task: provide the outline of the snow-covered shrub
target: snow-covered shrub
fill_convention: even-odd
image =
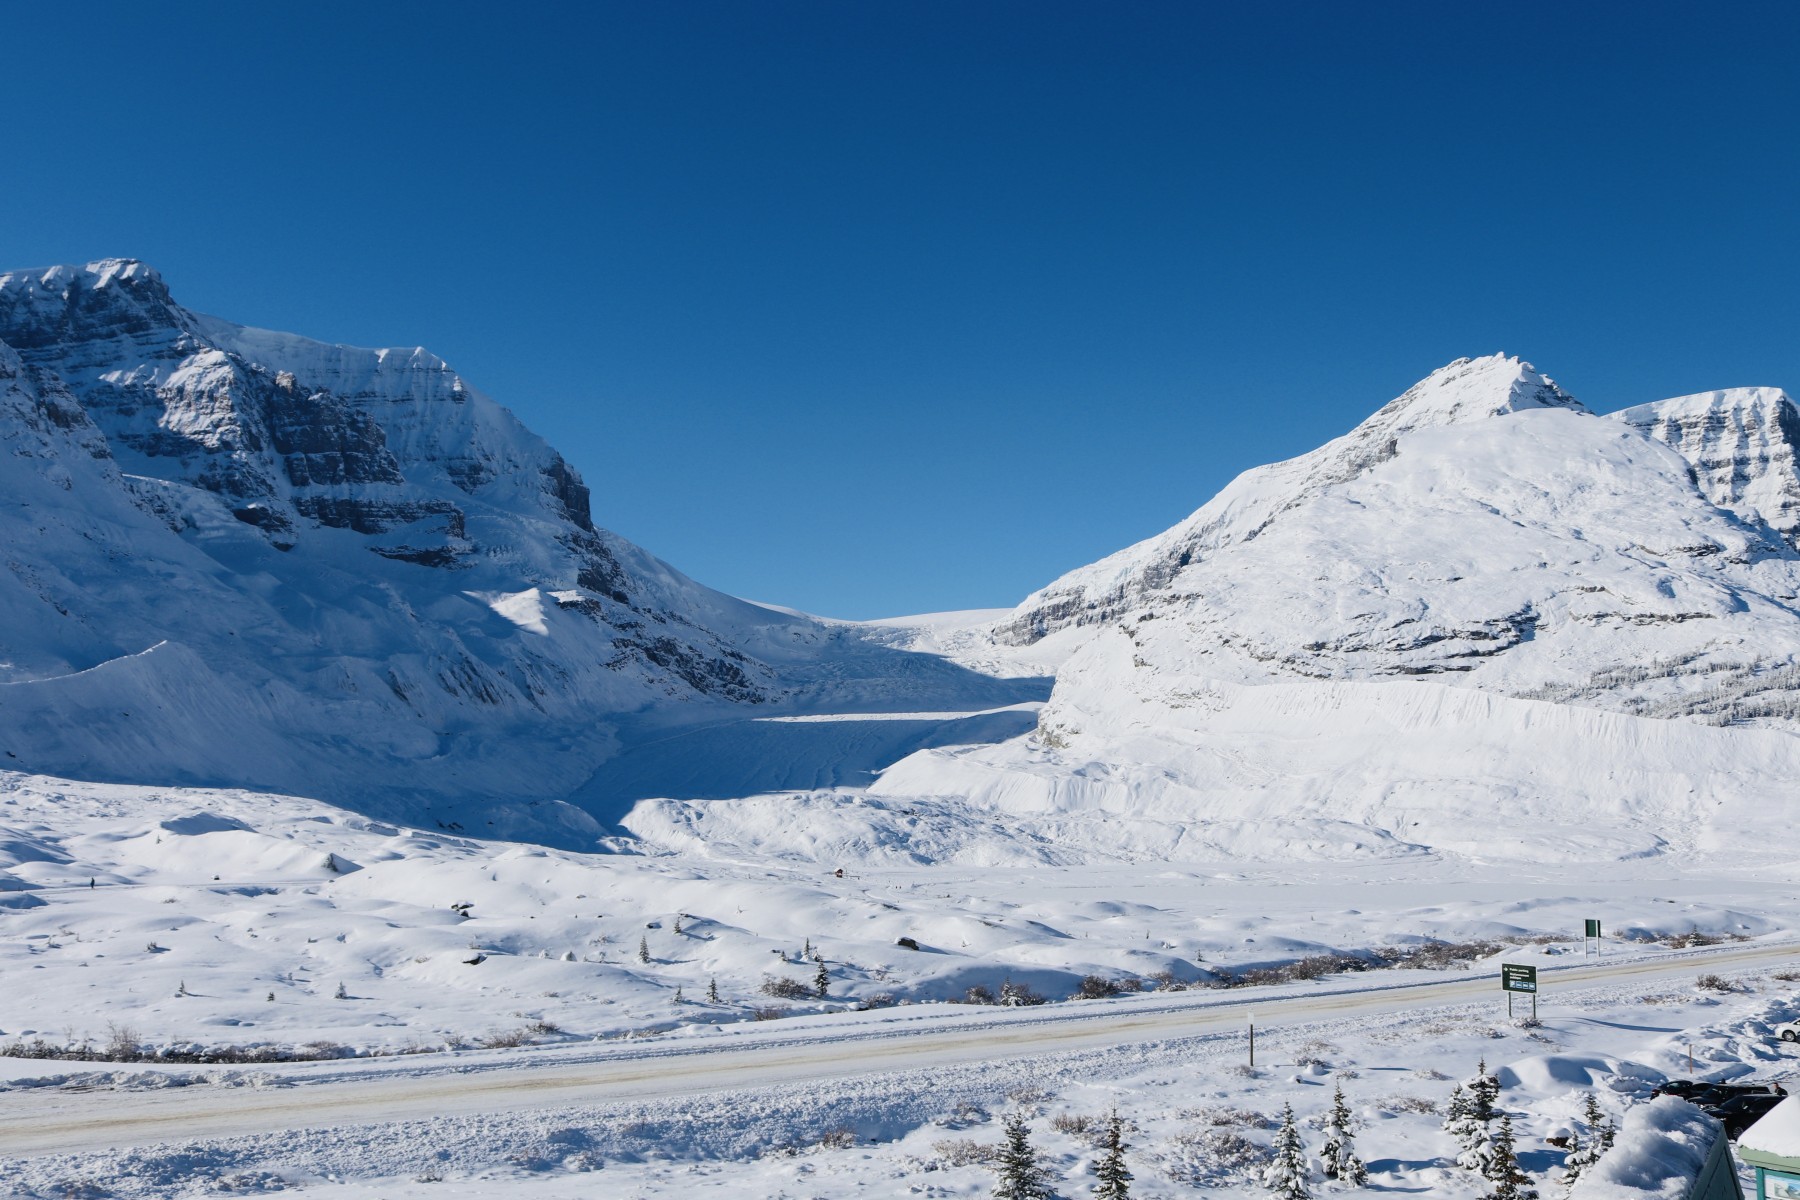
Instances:
[[[1213,1106],[1183,1110],[1178,1114],[1181,1118],[1203,1126],[1218,1127],[1234,1127],[1254,1129],[1271,1129],[1276,1127],[1276,1122],[1267,1114],[1255,1110],[1226,1106]]]
[[[1028,985],[1015,982],[1008,978],[1003,981],[997,1002],[1002,1006],[1032,1006],[1046,1003],[1045,997],[1031,989]]]
[[[1272,1158],[1269,1148],[1233,1130],[1210,1128],[1176,1135],[1165,1161],[1165,1173],[1174,1182],[1197,1187],[1206,1187],[1255,1177]]]
[[[1080,1000],[1106,998],[1120,994],[1122,990],[1116,981],[1103,976],[1090,974],[1082,978],[1076,992],[1070,998]]]
[[[997,1159],[1000,1147],[961,1138],[941,1140],[933,1143],[933,1151],[948,1165],[954,1167],[989,1164]]]
[[[813,997],[814,991],[802,982],[785,976],[764,976],[759,988],[763,994],[784,999],[805,999]]]

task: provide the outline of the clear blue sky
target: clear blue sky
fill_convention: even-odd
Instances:
[[[1449,359],[1501,350],[1523,355],[1599,409],[1723,385],[1800,385],[1800,5],[1347,3],[1274,4],[815,2],[404,5],[359,4],[12,4],[5,17],[6,139],[0,154],[0,267],[133,255],[157,265],[190,308],[337,341],[430,346],[562,449],[592,484],[596,518],[714,587],[842,617],[1012,603],[1056,575],[1178,521],[1242,468],[1311,449]]]

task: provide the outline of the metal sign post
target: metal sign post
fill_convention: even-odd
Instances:
[[[1509,1019],[1513,1013],[1512,997],[1515,992],[1529,993],[1532,997],[1532,1018],[1535,1022],[1537,1015],[1537,997],[1538,987],[1536,966],[1513,964],[1501,964],[1501,987],[1507,993]]]
[[[1584,958],[1588,957],[1591,940],[1593,953],[1597,957],[1600,951],[1601,923],[1599,919],[1586,919],[1584,925]]]

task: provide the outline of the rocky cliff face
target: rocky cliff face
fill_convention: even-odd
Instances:
[[[1774,388],[1735,388],[1666,400],[1610,414],[1615,418],[1677,450],[1693,466],[1696,485],[1715,504],[1776,531],[1791,545],[1800,545],[1800,413],[1784,391]]]

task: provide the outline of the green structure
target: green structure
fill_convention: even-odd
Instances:
[[[1757,1200],[1800,1200],[1800,1097],[1791,1097],[1778,1104],[1740,1136],[1737,1149],[1739,1158],[1756,1173]]]

